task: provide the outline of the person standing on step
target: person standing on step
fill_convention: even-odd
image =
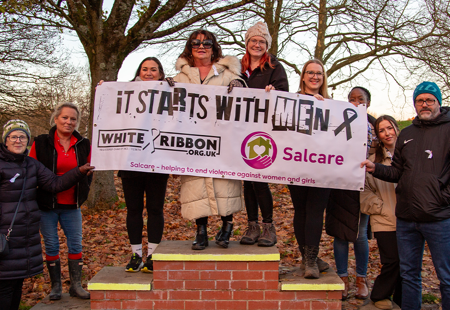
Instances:
[[[362,213],[370,215],[370,223],[379,248],[380,260],[382,265],[381,270],[374,283],[370,297],[377,308],[384,309],[393,309],[391,298],[393,295],[393,300],[400,308],[402,305],[402,279],[400,275],[400,268],[396,232],[396,226],[395,207],[396,203],[395,190],[396,184],[386,182],[376,179],[370,174],[366,172],[365,186],[364,191],[360,193],[361,209]],[[391,116],[385,115],[377,119],[375,125],[375,131],[379,142],[374,154],[369,157],[371,161],[385,165],[390,166],[394,152],[399,130],[397,123]]]
[[[345,284],[345,288],[342,294],[342,300],[348,299],[349,289],[348,264],[349,243],[353,241],[353,245],[356,261],[356,282],[357,290],[355,295],[357,299],[365,299],[369,296],[369,291],[366,279],[369,255],[368,232],[368,227],[369,215],[361,213],[360,196],[360,191],[335,189],[331,189],[329,202],[326,212],[326,233],[334,237],[333,247],[337,273]],[[355,106],[362,104],[368,107],[370,104],[371,94],[366,88],[358,86],[353,88],[348,95],[348,101]],[[367,155],[372,150],[373,130],[369,115],[367,115],[368,120],[367,125]]]
[[[54,193],[64,191],[83,181],[93,168],[88,164],[68,170],[63,176],[57,176],[34,158],[27,156],[27,146],[30,140],[30,130],[27,124],[21,120],[10,120],[3,127],[3,141],[0,145],[0,233],[7,237],[9,252],[0,254],[0,309],[15,310],[19,309],[21,299],[23,282],[27,278],[43,273],[43,264],[41,242],[41,237],[39,233],[39,225],[41,216],[37,201],[37,188]]]
[[[290,192],[294,209],[294,231],[302,257],[301,270],[305,269],[304,278],[319,279],[319,272],[328,269],[329,265],[318,257],[319,249],[323,226],[324,210],[327,205],[330,192],[330,189],[314,187],[294,185],[288,185]],[[314,59],[306,62],[302,70],[300,81],[300,94],[313,96],[318,100],[322,100],[330,98],[327,90],[327,76],[323,65],[320,60]]]
[[[283,67],[274,56],[268,53],[272,40],[266,24],[262,22],[258,22],[253,26],[249,28],[245,36],[246,52],[241,61],[241,70],[243,79],[245,80],[249,88],[265,89],[266,91],[275,90],[289,91],[289,87],[286,73]],[[248,226],[240,242],[242,244],[252,245],[258,241],[258,246],[271,246],[275,245],[277,241],[275,228],[272,222],[273,212],[273,198],[267,182],[244,181],[244,196],[248,219]],[[263,231],[261,235],[261,229],[258,223],[258,205],[261,211]]]
[[[196,238],[192,245],[192,250],[203,250],[208,246],[207,225],[209,215],[220,215],[223,223],[222,227],[216,235],[216,244],[224,248],[228,247],[233,228],[233,214],[243,208],[242,189],[242,182],[238,180],[222,179],[216,178],[182,175],[181,180],[180,199],[182,216],[187,219],[196,221],[197,229]],[[245,83],[240,76],[241,67],[238,59],[233,56],[222,56],[222,51],[214,34],[204,29],[194,31],[189,37],[184,49],[176,63],[176,68],[179,72],[174,78],[174,82],[208,85],[227,86],[230,93],[233,87],[243,87]]]
[[[126,225],[131,247],[132,255],[130,261],[126,266],[125,271],[130,272],[138,272],[153,273],[153,268],[152,255],[161,241],[164,228],[164,215],[163,210],[166,190],[169,174],[154,173],[146,172],[119,170],[118,175],[122,181],[123,188],[127,211]],[[136,71],[135,76],[132,81],[163,81],[166,77],[161,63],[156,57],[148,57],[142,60]],[[142,233],[144,225],[143,221],[144,201],[145,194],[145,206],[147,210],[147,231],[148,245],[145,264],[142,259],[143,255],[142,244]],[[98,84],[101,85],[103,81]]]
[[[70,295],[84,299],[90,299],[90,293],[83,289],[81,283],[81,276],[83,263],[82,256],[82,215],[80,207],[87,199],[92,178],[84,178],[78,184],[67,190],[57,194],[38,188],[37,200],[41,213],[40,230],[44,239],[47,266],[52,283],[51,300],[57,300],[61,298],[61,264],[59,254],[60,246],[58,232],[58,222],[62,228],[67,239],[69,272],[70,276]],[[52,126],[49,133],[36,137],[30,151],[30,156],[38,160],[57,175],[61,175],[73,168],[90,162],[90,143],[88,139],[81,136],[77,130],[80,120],[80,111],[74,103],[64,103],[57,105],[49,121]]]

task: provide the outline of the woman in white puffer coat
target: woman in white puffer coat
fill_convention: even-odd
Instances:
[[[192,246],[192,250],[203,250],[208,244],[207,228],[208,216],[213,215],[221,215],[223,226],[216,236],[216,243],[224,248],[228,247],[229,239],[232,234],[233,225],[232,221],[234,213],[243,209],[242,184],[241,180],[234,180],[188,176],[182,176],[180,198],[182,206],[182,216],[187,219],[196,220],[197,228],[197,234]],[[189,38],[182,53],[176,63],[176,69],[181,72],[174,77],[175,82],[222,86],[229,86],[229,92],[234,87],[242,87],[246,84],[240,77],[241,64],[235,56],[222,56],[221,49],[213,33],[202,29],[193,32]]]

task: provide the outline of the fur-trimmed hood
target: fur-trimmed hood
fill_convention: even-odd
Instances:
[[[234,56],[226,56],[223,58],[219,59],[219,61],[213,64],[213,68],[215,66],[219,74],[223,70],[227,69],[236,75],[240,75],[241,73],[241,64],[238,58]],[[176,62],[175,67],[177,71],[184,71],[183,69],[186,65],[189,69],[190,67],[188,61],[184,58],[179,57]]]

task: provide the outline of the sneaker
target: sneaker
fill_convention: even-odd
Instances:
[[[260,227],[256,221],[250,221],[242,239],[240,241],[241,244],[251,245],[255,244],[258,240],[261,234],[261,232]]]
[[[129,264],[127,264],[125,271],[130,272],[139,272],[143,266],[142,258],[137,254],[135,253],[133,253],[130,261]]]
[[[276,232],[274,225],[271,223],[264,223],[262,224],[263,230],[262,235],[259,237],[258,242],[258,246],[270,247],[275,245],[277,243]]]
[[[152,255],[149,255],[146,260],[146,261],[141,270],[142,272],[147,273],[153,273],[153,266]]]

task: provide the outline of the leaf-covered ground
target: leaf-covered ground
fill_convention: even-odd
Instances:
[[[125,223],[126,215],[126,210],[120,181],[116,179],[116,183],[119,199],[110,210],[94,212],[83,208],[83,258],[85,265],[83,282],[84,286],[104,266],[125,266],[129,260],[131,255]],[[277,245],[281,254],[281,266],[299,266],[299,253],[295,239],[292,222],[294,212],[288,189],[285,185],[271,184],[274,201],[274,221],[276,225],[278,241]],[[164,211],[165,215],[165,226],[163,240],[194,240],[195,234],[195,224],[182,218],[180,213],[179,192],[180,183],[178,178],[170,176],[168,184]],[[44,268],[44,273],[24,282],[23,295],[22,299],[25,305],[32,306],[47,295],[50,291],[50,281],[47,270]],[[424,255],[422,278],[423,276],[423,293],[440,297],[438,282],[428,249],[426,248]],[[350,297],[347,301],[343,302],[343,309],[355,309],[364,302],[354,298],[355,290],[355,257],[351,248],[349,255],[349,271],[351,284]],[[371,286],[380,270],[379,254],[375,240],[369,240],[370,252],[368,271],[368,279]],[[63,292],[68,292],[69,286],[69,276],[67,262],[67,249],[66,242],[63,232],[59,231],[61,247],[60,253],[62,264]],[[333,238],[323,232],[320,256],[335,268],[333,252]],[[240,240],[241,236],[245,230],[247,221],[245,211],[234,215],[234,240]],[[208,232],[208,236],[214,236],[221,225],[220,218],[211,217]],[[146,253],[146,232],[144,226],[144,253]],[[144,219],[146,215],[144,210]]]

